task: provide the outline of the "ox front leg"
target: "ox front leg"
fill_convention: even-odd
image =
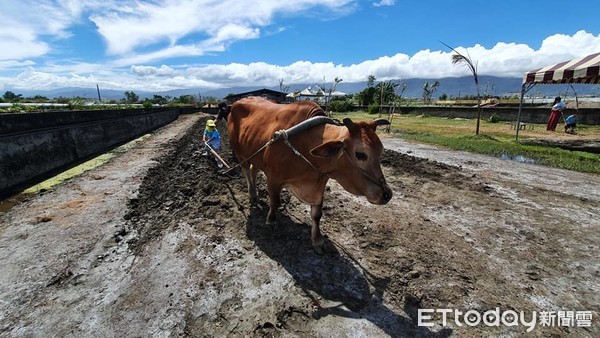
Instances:
[[[281,186],[267,183],[267,186],[269,198],[269,211],[267,216],[266,225],[272,225],[276,223],[276,213],[281,203]]]
[[[311,205],[311,217],[313,224],[312,223],[311,236],[312,244],[314,249],[317,254],[323,254],[324,252],[323,248],[324,242],[322,235],[320,231],[320,220],[322,216],[322,208],[323,204],[322,203],[315,205]]]

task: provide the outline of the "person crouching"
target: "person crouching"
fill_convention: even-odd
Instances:
[[[572,114],[565,119],[565,125],[564,130],[565,128],[565,133],[568,133],[575,134],[576,122],[577,118],[576,114]]]
[[[219,132],[216,128],[215,120],[208,120],[205,129],[203,133],[203,142],[214,151],[218,154],[220,151],[221,140]],[[210,152],[210,149],[206,149],[205,155],[206,154],[210,153],[219,168],[223,168],[223,164],[220,161],[215,155]]]

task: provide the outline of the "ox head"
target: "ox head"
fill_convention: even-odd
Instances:
[[[352,120],[346,118],[342,121],[349,132],[343,133],[342,139],[338,139],[324,143],[312,149],[311,154],[318,157],[331,159],[335,163],[328,175],[340,183],[350,193],[360,196],[365,196],[370,203],[377,204],[385,204],[392,198],[392,192],[386,182],[381,169],[380,161],[383,150],[383,146],[376,132],[377,126],[390,124],[386,119],[377,119],[370,122],[359,122],[355,124]]]

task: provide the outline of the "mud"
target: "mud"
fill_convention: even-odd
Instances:
[[[206,115],[183,117],[116,159],[63,185],[22,202],[0,216],[1,299],[0,332],[2,336],[62,336],[326,337],[499,336],[564,336],[587,337],[600,335],[598,317],[600,306],[599,176],[579,174],[533,165],[424,148],[393,139],[383,139],[387,149],[381,163],[395,195],[388,205],[378,207],[348,193],[332,180],[326,192],[322,229],[326,237],[326,255],[318,255],[311,249],[309,208],[284,191],[277,226],[265,226],[267,198],[262,177],[259,208],[250,208],[245,182],[238,170],[223,176],[209,158],[202,156],[200,134]],[[434,316],[433,327],[417,326],[417,309],[447,309],[485,311],[491,310],[524,312],[530,321],[533,311],[592,311],[591,327],[542,326],[539,322],[530,333],[525,326],[469,326],[449,320],[444,327],[439,316]],[[222,156],[233,165],[234,157],[224,141]],[[552,184],[554,180],[566,181],[561,189]],[[223,125],[218,128],[226,140],[226,131]]]

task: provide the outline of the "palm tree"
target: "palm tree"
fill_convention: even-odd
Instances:
[[[477,70],[477,62],[474,63],[467,51],[467,56],[460,53],[453,48],[446,44],[441,42],[443,44],[454,52],[452,56],[452,64],[466,64],[470,71],[472,72],[476,86],[477,94],[477,116],[476,135],[479,135],[480,124],[481,112],[481,101],[479,85]]]
[[[289,90],[289,86],[284,84],[284,79],[280,79],[279,82],[279,84],[280,92],[288,93],[286,92]]]
[[[433,84],[428,81],[425,82],[423,88],[423,92],[422,96],[425,103],[431,103],[433,95],[439,86],[440,85],[439,81],[436,80]]]
[[[326,98],[326,111],[328,116],[330,116],[329,108],[331,100],[332,93],[336,91],[337,84],[343,81],[341,78],[336,77],[334,80],[334,83],[332,87],[330,87],[327,91],[328,95]],[[322,91],[325,87],[324,84],[321,88]]]
[[[381,118],[383,106],[391,102],[395,99],[396,94],[395,93],[396,88],[401,84],[399,83],[394,83],[392,80],[378,83],[375,87],[376,91],[375,92],[375,97],[376,101],[379,101],[379,117]]]

